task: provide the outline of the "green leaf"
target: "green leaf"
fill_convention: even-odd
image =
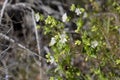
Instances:
[[[94,32],[98,30],[98,29],[95,25],[93,26],[91,31]]]
[[[54,77],[50,77],[50,80],[54,80]]]
[[[75,4],[72,4],[70,8],[71,11],[75,11],[75,7],[76,9]]]
[[[80,45],[81,43],[81,41],[80,40],[76,40],[75,43],[75,45]]]
[[[40,25],[37,25],[36,28],[39,29],[40,29]]]
[[[117,59],[116,62],[116,64],[120,64],[120,59]]]

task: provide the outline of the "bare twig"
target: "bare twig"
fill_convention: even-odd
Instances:
[[[3,79],[8,80],[9,80],[8,69],[8,68],[5,61],[2,61],[5,69],[5,78]]]
[[[41,51],[39,38],[38,31],[36,25],[36,23],[34,17],[34,11],[32,9],[32,16],[34,27],[36,39],[38,51],[38,54],[41,55]],[[42,59],[40,58],[39,58],[40,60]]]
[[[34,11],[32,9],[32,21],[33,19],[35,33],[37,45],[38,51],[39,56],[41,55],[41,51],[39,38],[38,31],[36,26],[36,22],[34,16]],[[36,61],[36,62],[40,67],[40,71],[39,69],[40,75],[41,80],[42,79],[42,75],[43,75],[41,67],[42,64],[41,61],[42,60],[41,57],[39,57],[40,63],[39,61]]]
[[[4,12],[6,6],[8,2],[8,0],[5,0],[3,6],[1,10],[0,17],[0,25],[1,23]]]
[[[50,51],[48,47],[46,46],[44,46],[44,50],[48,53],[50,53]]]
[[[21,44],[20,43],[16,43],[16,41],[8,36],[2,33],[0,33],[0,37],[10,42],[15,44],[22,49],[26,50],[29,54],[35,55],[39,57],[44,60],[47,60],[36,53],[27,48]]]
[[[9,45],[6,49],[1,52],[0,53],[0,61],[7,55],[7,51],[12,47],[10,46]]]

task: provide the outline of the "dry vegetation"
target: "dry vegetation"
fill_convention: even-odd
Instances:
[[[92,0],[49,0],[0,0],[0,80],[49,80],[51,76],[57,75],[54,77],[58,76],[62,77],[58,79],[50,79],[53,80],[95,80],[120,80],[120,6],[120,0]],[[70,58],[72,66],[77,70],[80,71],[80,76],[72,73],[75,73],[71,71],[69,75],[65,74],[61,72],[55,73],[54,68],[56,71],[56,65],[48,62],[46,56],[48,52],[54,55],[54,49],[58,50],[56,46],[54,47],[49,46],[50,41],[52,37],[56,35],[57,31],[61,33],[64,29],[69,37],[69,40],[66,47],[70,47]],[[64,13],[68,13],[70,20],[69,22],[63,23],[65,27],[62,29],[57,25],[54,25],[58,27],[46,28],[46,26],[50,26],[45,20],[49,15],[55,18],[57,21],[62,22],[62,17]],[[71,4],[75,4],[78,7],[82,7],[87,11],[85,11],[88,17],[85,17],[85,15],[79,16],[74,13],[70,9]],[[71,65],[64,63],[63,57],[68,58],[64,54],[59,56],[58,61],[59,65],[62,65],[63,72],[67,71]],[[95,40],[99,41],[99,46],[93,50],[90,46],[86,44],[89,43],[88,38],[90,41]],[[43,16],[44,16],[44,20],[39,21],[37,22],[34,17],[36,13],[38,13]],[[82,26],[81,30],[77,32],[75,31],[79,25],[83,25]],[[76,40],[80,40],[82,44],[78,45],[74,45],[79,43],[75,43]],[[45,29],[51,29],[50,31],[48,30],[48,34],[45,34]],[[80,16],[81,20],[78,20]],[[71,70],[75,70],[74,69],[70,68]],[[63,62],[61,64],[59,62]],[[73,77],[71,78],[71,74]]]

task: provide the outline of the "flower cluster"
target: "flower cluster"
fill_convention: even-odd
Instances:
[[[76,8],[75,11],[76,15],[78,15],[82,14],[81,10],[78,8]]]
[[[66,36],[66,34],[64,33],[65,34],[61,34],[60,37],[60,41],[61,43],[65,43],[67,41]]]

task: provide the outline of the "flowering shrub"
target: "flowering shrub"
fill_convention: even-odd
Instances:
[[[70,11],[74,13],[75,17],[68,16],[69,13],[65,12],[61,18],[61,21],[56,20],[54,17],[50,16],[48,16],[45,20],[44,33],[45,35],[50,37],[49,44],[50,47],[52,51],[46,55],[46,56],[48,60],[46,60],[55,66],[53,69],[49,70],[52,74],[50,74],[50,80],[117,80],[120,76],[120,60],[119,56],[120,50],[120,40],[119,35],[120,37],[120,30],[119,32],[120,26],[115,24],[115,16],[113,16],[114,13],[95,13],[91,14],[91,13],[86,11],[85,9],[80,7],[73,4],[71,5]],[[78,36],[75,40],[72,36],[72,40],[70,34],[72,33],[67,32],[64,30],[65,26],[65,22],[66,24],[68,22],[73,22],[77,25],[77,29],[73,31],[75,32],[74,33],[78,34]],[[113,8],[113,11],[115,12],[119,10],[119,7],[117,5],[117,10],[116,8]],[[118,4],[117,3],[113,3],[113,7]],[[78,55],[82,55],[78,58],[76,58],[76,56],[80,56]],[[68,17],[71,17],[69,21],[68,18]],[[84,21],[89,20],[86,22]],[[83,56],[82,58],[80,57]]]

